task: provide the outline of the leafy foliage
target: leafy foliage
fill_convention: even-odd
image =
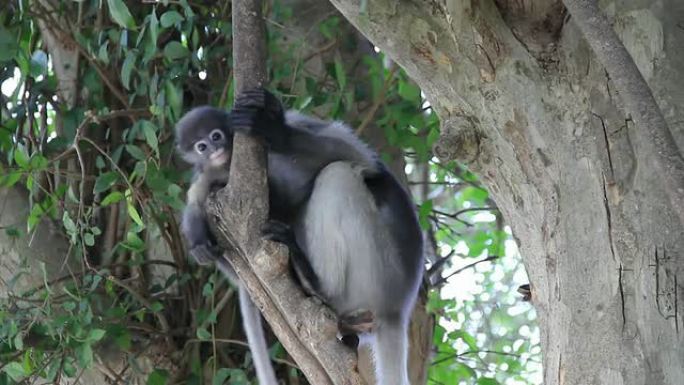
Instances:
[[[49,381],[79,377],[103,355],[109,355],[114,377],[139,378],[149,384],[198,383],[210,377],[213,384],[246,384],[253,380],[250,356],[242,341],[233,291],[217,272],[199,269],[187,262],[175,215],[181,210],[190,172],[173,155],[173,124],[191,105],[208,104],[229,107],[233,101],[230,4],[225,2],[135,2],[119,0],[72,2],[15,0],[0,11],[0,188],[24,188],[29,194],[30,207],[27,217],[2,229],[8,238],[25,243],[41,226],[50,225],[64,235],[65,253],[46,263],[25,259],[0,296],[0,384],[13,384],[34,376]],[[431,148],[439,134],[439,122],[416,85],[397,66],[386,66],[382,53],[368,54],[361,40],[341,17],[330,14],[305,35],[294,34],[293,10],[274,2],[267,11],[270,84],[288,105],[322,117],[346,120],[383,151],[383,157],[398,170],[404,168],[417,201],[421,223],[434,242],[435,255],[429,259],[430,310],[439,318],[434,337],[436,351],[428,378],[436,383],[522,383],[538,354],[527,336],[535,335],[528,316],[528,307],[510,292],[520,267],[509,260],[511,242],[493,203],[474,175],[456,164],[441,164],[432,157]],[[72,55],[77,77],[70,82],[58,70],[57,52]],[[471,272],[477,293],[467,298],[452,284]],[[290,384],[302,380],[300,372],[281,363],[277,369]],[[276,342],[271,350],[280,363],[289,361],[286,354]],[[65,94],[75,92],[77,103],[69,104]],[[65,46],[50,46],[50,34]],[[458,267],[485,259],[476,268]]]

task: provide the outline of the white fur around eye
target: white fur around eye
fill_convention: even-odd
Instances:
[[[195,146],[194,146],[197,153],[202,154],[206,151],[208,147],[205,141],[202,140],[195,143]]]
[[[212,130],[209,136],[209,138],[213,141],[218,141],[223,139],[224,137],[224,135],[222,131],[218,129],[213,129],[215,130]],[[214,137],[217,133],[218,135],[217,139],[214,139]]]

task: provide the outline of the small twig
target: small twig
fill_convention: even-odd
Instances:
[[[377,111],[385,100],[388,91],[393,79],[398,66],[392,66],[386,78],[382,89],[380,93],[367,113],[361,123],[356,130],[356,134],[360,136],[364,131],[370,123],[374,117]]]
[[[442,285],[447,282],[449,278],[453,277],[455,275],[459,274],[468,269],[473,268],[478,265],[482,263],[489,262],[496,260],[500,258],[500,256],[489,256],[489,257],[476,261],[456,270],[445,277],[443,277],[436,281],[432,286],[434,287],[438,287]]]
[[[161,311],[155,311],[151,302],[148,301],[145,297],[130,286],[122,281],[111,275],[106,278],[117,286],[124,289],[135,299],[151,312],[158,320],[161,328],[167,337],[165,339],[170,352],[176,350],[173,345],[173,341],[170,335],[169,336],[170,327],[169,323],[164,315]]]
[[[521,356],[520,354],[503,352],[499,351],[483,350],[477,351],[468,351],[461,353],[457,353],[448,355],[448,356],[441,359],[435,361],[431,363],[432,366],[437,365],[455,358],[459,358],[467,355],[484,353],[489,354],[494,354],[507,356],[511,356],[520,358]]]

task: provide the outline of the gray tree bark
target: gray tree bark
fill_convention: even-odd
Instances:
[[[648,128],[637,126],[628,115],[629,109],[595,54],[560,1],[454,0],[441,1],[332,0],[333,4],[376,45],[402,66],[420,85],[442,119],[442,136],[434,151],[443,159],[463,161],[483,179],[518,239],[531,283],[542,332],[545,384],[684,384],[684,319],[681,302],[684,297],[684,229],[669,189],[653,160],[664,158],[654,150]],[[684,37],[684,3],[678,0],[625,0],[601,2],[602,8],[651,89],[681,153],[684,142],[684,54],[680,43]]]

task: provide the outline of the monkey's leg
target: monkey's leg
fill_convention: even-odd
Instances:
[[[306,256],[297,243],[294,233],[291,227],[282,222],[274,220],[269,220],[262,229],[262,233],[266,239],[285,244],[288,248],[289,252],[289,258],[296,276],[305,292],[308,296],[314,296],[325,302],[319,292],[319,280]]]

